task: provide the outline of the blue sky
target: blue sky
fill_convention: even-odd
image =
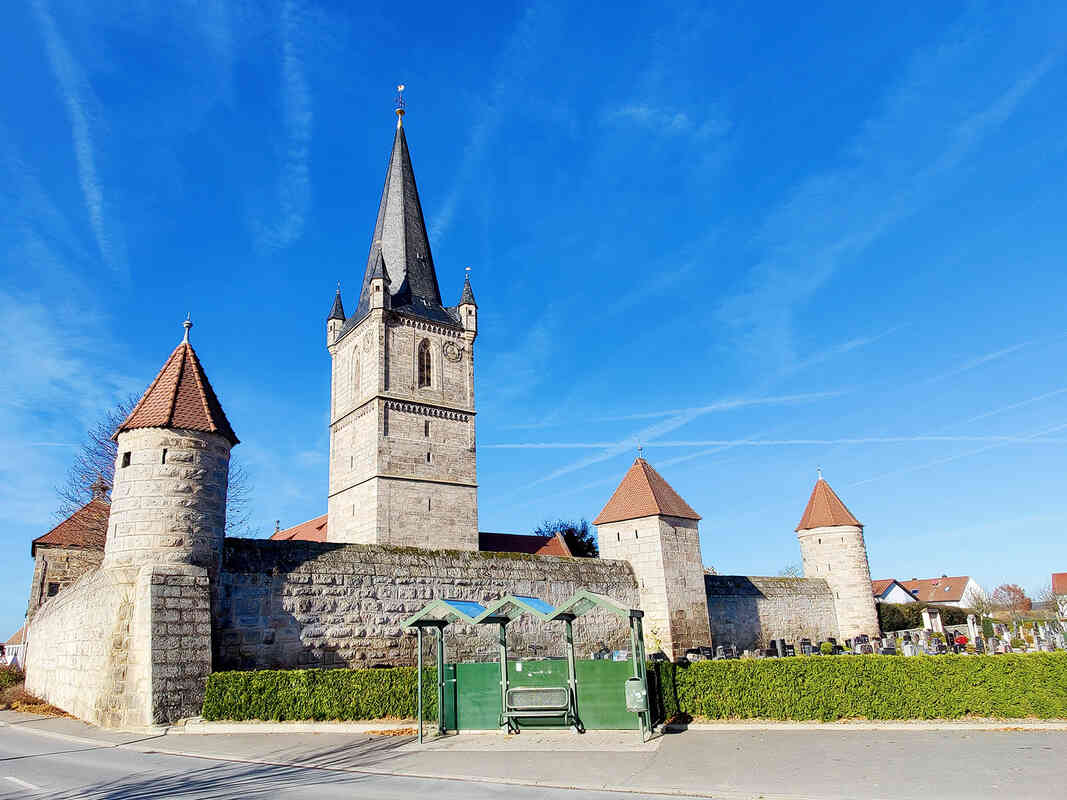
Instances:
[[[1067,565],[1063,451],[1067,440],[1066,198],[1067,194],[1067,7],[1028,3],[808,4],[743,10],[658,2],[595,13],[583,4],[499,2],[461,6],[285,2],[35,2],[8,9],[0,34],[0,73],[7,76],[0,120],[0,490],[6,514],[0,575],[0,621],[13,631],[24,613],[31,572],[29,541],[55,524],[56,486],[85,428],[119,397],[142,391],[179,340],[185,313],[194,315],[193,341],[242,443],[234,452],[253,477],[257,535],[325,512],[329,364],[323,330],[337,280],[350,307],[358,292],[393,133],[393,86],[408,84],[406,126],[445,301],[456,302],[468,264],[482,314],[476,355],[481,529],[526,532],[546,517],[595,517],[643,443],[647,458],[700,513],[704,561],[725,573],[774,574],[800,557],[793,533],[820,465],[831,484],[865,525],[874,578],[969,574],[988,586],[1011,580],[1033,590]]]

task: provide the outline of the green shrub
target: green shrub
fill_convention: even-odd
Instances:
[[[335,720],[412,719],[417,716],[417,670],[411,667],[383,669],[272,670],[216,672],[208,677],[202,716],[208,720]],[[436,669],[427,669],[423,675],[424,717],[436,720]]]
[[[830,643],[825,641],[820,643],[819,647],[821,655],[833,655],[833,645]]]
[[[706,719],[753,718],[792,720],[881,719],[945,719],[971,716],[1013,718],[1067,718],[1067,654],[1063,653],[984,656],[951,655],[928,657],[890,658],[879,656],[849,656],[766,660],[697,662],[687,667],[664,665],[675,671],[674,682],[679,712]]]
[[[0,691],[7,688],[23,682],[24,678],[23,672],[18,667],[4,666],[0,668]]]
[[[970,716],[1010,718],[1067,718],[1067,652],[976,656],[951,655],[895,658],[874,655],[804,658],[703,661],[684,666],[663,662],[648,665],[652,708],[658,720],[686,716],[715,719],[750,718],[791,720],[882,719],[949,719]],[[411,719],[417,715],[416,674],[415,668],[216,672],[209,676],[202,716],[208,720],[365,720],[389,718]],[[436,672],[424,670],[425,718],[436,719]]]
[[[881,629],[886,632],[922,628],[922,610],[932,604],[917,602],[915,603],[897,604],[877,603],[876,607]],[[943,606],[932,606],[940,611],[943,624],[948,625],[964,625],[967,621],[967,615],[971,612],[967,609]]]

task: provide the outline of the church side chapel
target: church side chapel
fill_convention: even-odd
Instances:
[[[637,458],[597,517],[600,558],[574,558],[563,538],[479,532],[473,347],[478,336],[478,308],[468,273],[454,305],[444,305],[424,220],[400,103],[386,176],[358,298],[347,314],[339,287],[326,320],[326,348],[331,361],[329,487],[324,514],[260,540],[224,537],[230,449],[239,443],[186,329],[183,338],[115,434],[118,450],[113,487],[96,484],[85,508],[31,544],[35,565],[26,631],[26,690],[82,718],[104,726],[127,727],[171,722],[200,713],[205,680],[212,670],[410,665],[416,661],[415,640],[400,623],[435,597],[488,602],[509,593],[536,596],[555,606],[580,589],[596,592],[643,611],[648,650],[676,659],[717,639],[748,648],[767,635],[823,637],[878,633],[862,527],[820,475],[798,528],[805,579],[705,575],[697,513],[644,458]],[[574,623],[576,646],[581,653],[628,647],[628,626],[607,614],[591,613]],[[456,626],[447,647],[456,660],[494,660],[497,646],[493,631]],[[510,646],[548,656],[564,654],[553,630],[520,620],[508,627]]]

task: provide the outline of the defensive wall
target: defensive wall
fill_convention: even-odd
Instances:
[[[705,584],[709,618],[713,640],[722,645],[734,644],[740,650],[767,647],[771,639],[784,638],[790,641],[806,638],[816,642],[839,633],[833,594],[825,579],[745,576],[705,575]]]
[[[217,613],[215,669],[244,669],[415,664],[416,638],[402,629],[399,623],[436,597],[488,602],[508,593],[536,596],[556,606],[580,588],[604,594],[632,607],[639,607],[638,589],[632,568],[628,562],[471,551],[429,550],[373,545],[226,538]],[[627,625],[613,617],[594,612],[574,622],[575,643],[582,656],[606,646],[612,649],[629,648]],[[509,647],[515,654],[563,655],[562,626],[521,619],[507,626]],[[497,655],[496,626],[450,626],[445,633],[449,660],[494,660]]]
[[[97,569],[83,575],[76,583],[38,609],[28,625],[27,642],[31,659],[26,678],[27,691],[85,720],[107,727],[133,727],[170,722],[200,713],[205,682],[211,667],[211,614],[207,569],[183,564],[150,564],[139,567]]]

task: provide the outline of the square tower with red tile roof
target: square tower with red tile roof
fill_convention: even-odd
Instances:
[[[639,585],[640,606],[645,615],[645,632],[651,650],[660,649],[672,660],[682,657],[687,649],[712,645],[702,558],[699,539],[699,516],[643,458],[637,458],[608,502],[593,522],[597,527],[599,551],[602,558],[629,561]]]
[[[346,316],[339,290],[327,319],[327,348],[332,360],[328,520],[325,539],[332,542],[399,545],[433,549],[478,550],[473,347],[477,331],[477,307],[468,277],[458,305],[445,307],[442,302],[402,120],[402,109],[398,109],[398,123],[358,303],[353,314]]]

